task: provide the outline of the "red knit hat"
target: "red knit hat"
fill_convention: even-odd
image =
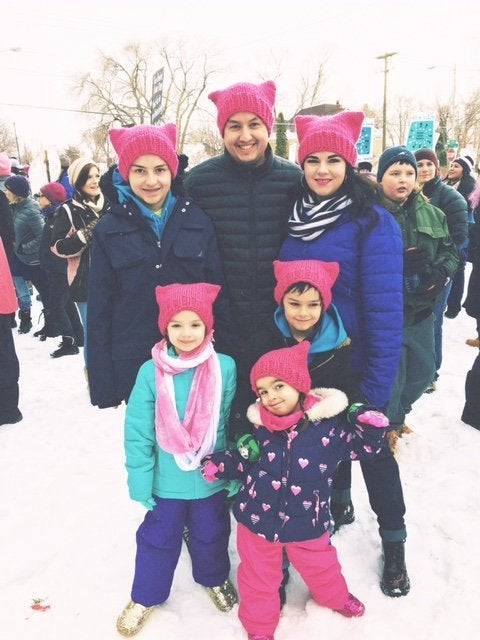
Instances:
[[[63,185],[57,182],[51,182],[42,186],[39,190],[52,204],[60,204],[67,200],[68,196],[66,191]]]
[[[439,169],[439,159],[434,151],[427,148],[422,148],[416,151],[415,151],[414,155],[417,161],[424,160],[429,160],[435,165],[436,169],[436,175],[438,175]]]
[[[358,154],[356,145],[361,133],[364,116],[363,112],[353,112],[345,111],[332,116],[298,116],[294,119],[299,142],[298,153],[298,162],[302,165],[307,156],[323,151],[334,152],[346,160],[352,167],[356,167]]]
[[[166,163],[172,175],[172,179],[176,176],[178,169],[178,159],[176,151],[177,137],[177,130],[175,124],[170,123],[160,126],[143,124],[127,128],[109,129],[109,137],[118,156],[118,170],[123,179],[127,181],[130,168],[137,158],[143,155],[157,155]]]
[[[213,328],[214,321],[213,312],[213,304],[221,288],[219,285],[204,283],[180,284],[176,283],[171,285],[161,286],[157,286],[155,290],[157,303],[159,307],[159,313],[158,324],[161,334],[165,336],[167,324],[174,315],[184,310],[189,310],[198,314],[206,326],[208,334]]]
[[[280,306],[286,291],[291,285],[301,282],[306,282],[316,288],[320,294],[324,311],[330,306],[332,298],[331,290],[339,274],[340,268],[338,262],[325,262],[317,260],[303,260],[283,262],[277,260],[273,262],[275,277],[277,281],[274,291],[274,297],[278,305]]]
[[[276,84],[272,81],[267,81],[258,85],[250,83],[237,83],[223,90],[219,90],[209,93],[208,98],[217,106],[217,124],[221,135],[223,136],[225,127],[228,120],[233,114],[241,112],[249,112],[253,113],[261,119],[265,124],[270,135],[274,121],[274,108],[276,92]]]
[[[283,348],[271,351],[265,354],[256,362],[252,368],[250,376],[250,380],[253,391],[258,395],[258,390],[256,384],[259,379],[263,377],[270,376],[277,378],[285,382],[300,392],[307,394],[311,389],[311,380],[308,368],[308,353],[311,345],[309,341],[304,340],[293,347]]]

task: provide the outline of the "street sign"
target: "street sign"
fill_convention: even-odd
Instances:
[[[164,69],[163,67],[158,70],[154,73],[152,80],[152,96],[151,119],[151,124],[158,124],[161,122],[162,106],[163,85],[164,77]]]
[[[423,118],[419,119],[415,119],[411,121],[407,138],[406,145],[409,150],[413,152],[423,148],[434,150],[435,148],[435,122],[434,118]]]

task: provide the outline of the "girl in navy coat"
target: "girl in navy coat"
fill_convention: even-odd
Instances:
[[[176,127],[173,123],[162,126],[143,125],[110,130],[110,139],[118,155],[118,167],[112,171],[113,194],[109,193],[112,203],[110,215],[104,217],[96,227],[93,236],[88,296],[88,359],[91,402],[101,408],[111,407],[127,401],[140,366],[149,358],[152,347],[160,338],[156,321],[155,286],[176,283],[206,282],[223,286],[224,280],[213,224],[206,214],[188,198],[183,195],[176,180],[179,162],[176,152]],[[226,298],[221,292],[215,306],[216,347],[225,353],[224,341],[229,332]]]
[[[335,389],[312,389],[307,360],[310,343],[306,340],[295,346],[274,350],[261,357],[252,368],[250,377],[251,387],[260,399],[248,409],[247,416],[254,426],[254,436],[260,448],[259,459],[245,459],[240,451],[227,451],[206,456],[201,471],[207,481],[241,478],[243,483],[232,510],[238,522],[237,545],[241,563],[238,569],[238,585],[240,597],[239,617],[250,639],[271,640],[279,621],[280,609],[279,587],[282,581],[283,550],[304,579],[315,601],[348,617],[358,617],[364,613],[364,605],[349,592],[328,533],[330,523],[329,502],[333,476],[339,461],[372,458],[381,450],[388,420],[384,415],[361,404],[354,407],[345,420],[345,411],[349,403],[344,393]]]

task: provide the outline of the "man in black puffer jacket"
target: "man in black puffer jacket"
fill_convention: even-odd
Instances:
[[[238,390],[232,408],[229,437],[233,438],[249,429],[245,416],[248,406],[255,400],[250,387],[248,375],[253,364],[263,353],[274,348],[273,313],[276,307],[273,296],[274,279],[272,266],[286,233],[286,225],[290,212],[290,192],[301,179],[301,171],[297,165],[273,154],[268,141],[274,122],[275,85],[271,80],[260,84],[240,83],[209,94],[209,99],[217,106],[217,123],[226,148],[222,155],[208,160],[195,167],[187,173],[184,182],[187,192],[210,217],[214,223],[235,323],[232,332],[236,347],[230,355],[236,359],[238,370]]]

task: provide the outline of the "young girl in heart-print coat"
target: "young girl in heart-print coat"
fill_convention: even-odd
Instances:
[[[211,454],[202,461],[202,475],[206,481],[240,478],[243,484],[234,504],[233,512],[238,523],[237,544],[240,561],[238,572],[238,585],[240,598],[239,617],[250,639],[271,640],[279,621],[280,609],[279,589],[282,579],[283,549],[306,583],[315,601],[348,617],[358,617],[364,613],[364,605],[349,592],[334,548],[330,543],[329,528],[330,522],[329,507],[332,479],[338,464],[343,460],[371,459],[381,450],[388,419],[369,405],[354,404],[346,418],[347,397],[341,390],[324,388],[312,390],[307,360],[310,343],[306,339],[295,346],[271,351],[260,358],[252,368],[250,378],[252,388],[260,399],[248,409],[247,416],[254,426],[253,434],[260,450],[257,460],[245,459],[245,449]]]

